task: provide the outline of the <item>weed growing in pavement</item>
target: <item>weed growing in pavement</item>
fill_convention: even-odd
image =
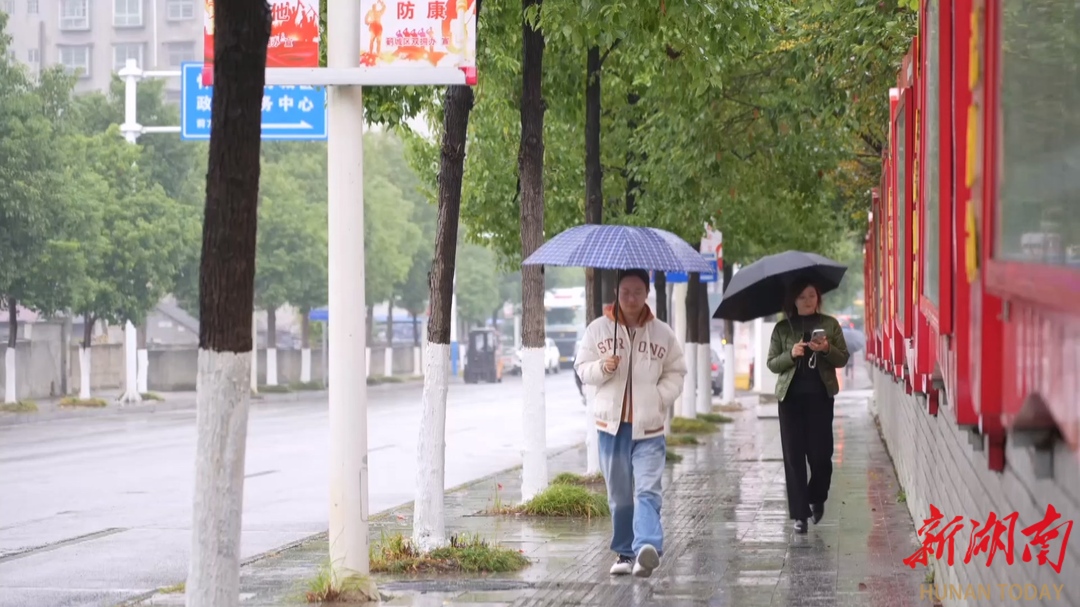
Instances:
[[[699,445],[701,443],[695,436],[686,434],[680,434],[678,435],[674,434],[667,438],[666,443],[668,447],[685,446]]]
[[[432,572],[497,573],[519,571],[531,563],[519,550],[508,549],[487,541],[477,535],[463,534],[450,536],[449,544],[425,553],[415,546],[410,539],[399,533],[382,539],[371,547],[370,557],[371,571],[379,573],[411,573]]]
[[[727,416],[715,413],[706,413],[702,414],[698,414],[697,418],[702,421],[714,424],[724,424],[733,422],[734,420]]]
[[[77,397],[67,397],[59,400],[59,405],[63,407],[103,408],[107,406],[107,402],[104,400],[99,398],[81,399]]]
[[[24,401],[18,401],[14,403],[5,403],[0,406],[1,411],[14,413],[33,413],[39,411],[37,404],[32,401],[26,400]]]
[[[606,484],[601,472],[590,475],[581,475],[569,472],[564,472],[557,475],[552,481],[552,485],[578,485],[582,486],[599,485]]]
[[[588,489],[581,485],[567,484],[553,484],[527,502],[521,505],[518,510],[522,514],[532,516],[559,517],[583,517],[588,518],[609,516],[610,512],[606,495]]]
[[[145,393],[141,393],[141,398],[145,401],[165,401],[164,397],[154,392],[147,392]]]
[[[278,393],[278,394],[291,392],[290,387],[285,385],[276,385],[272,386],[268,385],[262,385],[258,387],[258,391],[264,393]]]
[[[675,417],[671,423],[671,434],[704,434],[718,431],[717,425],[704,420],[679,417]]]
[[[332,603],[367,604],[373,601],[378,601],[380,597],[373,582],[365,576],[350,576],[343,579],[336,574],[327,559],[321,566],[315,578],[308,582],[308,587],[304,594],[305,600],[309,603]]]
[[[666,464],[675,464],[680,462],[683,460],[683,456],[671,451],[666,451]]]
[[[159,590],[160,593],[165,594],[181,594],[186,592],[186,582],[182,582],[166,587]]]

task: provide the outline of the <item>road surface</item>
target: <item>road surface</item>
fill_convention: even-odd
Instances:
[[[0,427],[0,606],[68,606],[113,605],[145,591],[178,583],[186,578],[190,543],[195,437],[195,411],[185,410],[143,414],[139,413]],[[242,550],[245,558],[328,529],[328,420],[325,396],[307,401],[253,403],[248,433]],[[520,464],[522,439],[521,378],[510,378],[498,385],[452,385],[448,397],[446,482],[449,488]],[[415,489],[416,447],[420,417],[421,387],[413,384],[369,393],[370,508],[375,513],[412,501]],[[563,448],[584,440],[585,412],[571,375],[564,372],[546,379],[548,448]]]

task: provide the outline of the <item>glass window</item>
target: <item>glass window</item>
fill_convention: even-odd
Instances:
[[[939,303],[940,237],[940,120],[940,102],[939,49],[940,41],[938,0],[931,0],[928,4],[927,22],[928,24],[925,73],[926,77],[926,115],[927,119],[926,140],[925,173],[923,199],[925,203],[925,246],[922,252],[925,264],[923,268],[923,295],[936,305]]]
[[[60,13],[60,30],[86,30],[90,29],[89,7],[89,0],[61,0]]]
[[[114,27],[138,27],[143,25],[143,15],[142,6],[143,0],[114,0]]]
[[[59,49],[59,63],[68,72],[76,75],[81,78],[86,78],[90,76],[90,46],[61,46]]]
[[[138,43],[126,43],[113,46],[113,63],[114,71],[118,71],[124,68],[128,59],[134,59],[139,67],[143,67],[143,45]]]
[[[898,110],[897,125],[897,155],[895,161],[897,180],[896,196],[895,205],[897,254],[896,258],[897,278],[895,285],[896,316],[902,325],[905,320],[906,286],[905,266],[910,243],[906,235],[905,225],[907,220],[906,197],[907,186],[906,163],[906,107]]]
[[[30,14],[35,15],[39,13],[39,0],[27,0],[27,13]]]
[[[167,20],[172,21],[189,20],[194,18],[194,0],[167,0]]]
[[[168,65],[172,67],[179,67],[182,63],[195,60],[195,45],[191,42],[181,42],[177,43],[169,43],[167,47]]]
[[[1072,0],[1046,0],[1042,2],[1002,2],[1001,119],[999,151],[1002,155],[995,254],[996,258],[1011,261],[1072,266],[1080,270],[1080,110],[1080,4]]]

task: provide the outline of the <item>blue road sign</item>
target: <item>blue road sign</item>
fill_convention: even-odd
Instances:
[[[262,140],[326,140],[328,125],[326,104],[327,96],[326,89],[307,86],[265,86],[262,106]],[[181,67],[181,140],[206,140],[210,139],[212,87],[204,87],[201,82],[202,63],[184,63]]]
[[[711,273],[702,273],[700,277],[702,283],[714,283],[718,281],[717,260],[709,254],[702,254],[712,267]],[[688,274],[684,272],[665,272],[666,282],[672,284],[688,282]]]

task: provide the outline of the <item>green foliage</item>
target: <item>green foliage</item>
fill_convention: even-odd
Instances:
[[[459,318],[470,325],[476,324],[483,325],[500,308],[505,300],[497,270],[494,254],[489,249],[466,243],[460,247],[457,256],[457,277],[456,290]]]
[[[416,203],[414,178],[405,162],[403,143],[391,133],[370,133],[365,136],[364,206],[365,212],[364,226],[366,263],[366,299],[370,303],[387,301],[396,294],[409,275],[422,237],[421,229],[412,220]]]

